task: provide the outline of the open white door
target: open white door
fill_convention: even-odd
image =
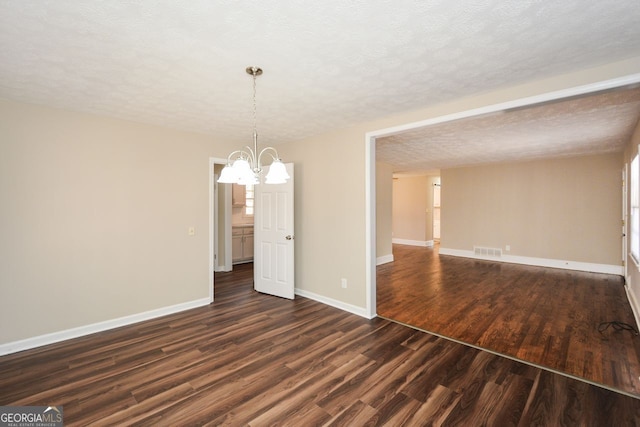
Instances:
[[[294,181],[293,163],[285,163],[286,169],[291,178],[284,184],[260,184],[255,186],[254,243],[254,287],[256,291],[289,299],[294,299],[294,207],[293,203]],[[269,167],[265,167],[265,176]]]

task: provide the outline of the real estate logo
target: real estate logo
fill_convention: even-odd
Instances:
[[[0,406],[0,427],[63,427],[63,406]]]

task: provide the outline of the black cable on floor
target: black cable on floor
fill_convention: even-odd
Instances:
[[[632,331],[635,336],[639,335],[638,331],[631,325],[623,322],[615,321],[609,322],[601,322],[598,327],[598,331],[602,334],[604,331],[610,327],[617,331],[623,330],[627,330]]]

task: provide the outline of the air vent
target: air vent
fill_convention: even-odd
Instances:
[[[500,248],[492,248],[486,247],[474,246],[474,253],[476,256],[483,257],[501,257],[502,255],[502,249]]]

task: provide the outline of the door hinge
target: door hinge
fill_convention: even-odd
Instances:
[[[624,259],[621,263],[621,264],[624,268],[625,265],[625,263]]]

